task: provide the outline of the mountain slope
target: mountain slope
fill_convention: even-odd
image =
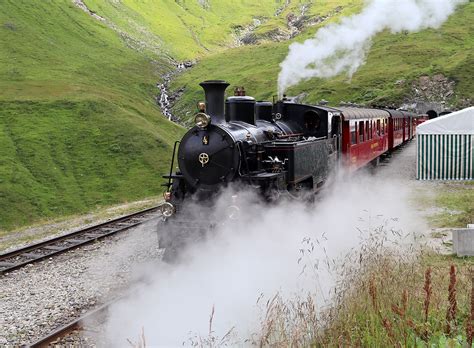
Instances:
[[[233,44],[233,36],[242,28],[252,23],[254,18],[263,21],[274,16],[276,10],[291,7],[298,7],[296,2],[286,6],[287,0],[262,0],[258,1],[244,0],[239,1],[229,0],[174,0],[148,1],[126,0],[115,2],[103,0],[86,0],[85,2],[90,9],[110,19],[128,32],[148,40],[152,35],[160,38],[162,49],[178,60],[188,60],[228,48]]]
[[[432,76],[439,73],[443,74],[456,82],[455,93],[448,101],[454,105],[462,105],[462,99],[474,99],[474,84],[470,78],[474,73],[474,21],[474,3],[470,2],[457,10],[439,30],[432,29],[410,34],[393,34],[386,32],[376,36],[366,62],[353,76],[349,82],[346,76],[338,76],[329,80],[311,79],[288,90],[289,95],[303,94],[306,102],[317,102],[324,98],[336,106],[340,101],[348,101],[372,104],[399,104],[405,101],[412,91],[412,81],[423,75]],[[203,57],[195,67],[177,78],[173,83],[173,89],[185,88],[184,95],[173,108],[174,114],[185,115],[187,111],[193,109],[196,100],[202,99],[202,92],[196,82],[201,80],[215,78],[224,79],[232,84],[227,93],[231,93],[232,86],[245,86],[249,94],[259,99],[270,99],[276,93],[279,65],[287,55],[289,42],[272,42],[254,46],[246,46],[233,49],[221,53]],[[362,2],[348,2],[341,12],[326,21],[307,29],[294,39],[300,42],[312,36],[316,29],[329,22],[336,21],[343,15],[347,15],[359,10]]]
[[[130,49],[120,37],[103,23],[94,19],[68,1],[28,2],[2,1],[0,19],[0,229],[8,229],[42,218],[91,210],[97,205],[103,205],[161,194],[161,175],[168,169],[172,142],[183,132],[182,128],[164,119],[154,103],[155,84],[170,67],[166,60],[156,56],[154,61],[148,56]]]

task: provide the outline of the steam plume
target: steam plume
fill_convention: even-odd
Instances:
[[[405,185],[387,180],[376,180],[370,177],[347,183],[342,182],[327,190],[321,202],[312,207],[293,201],[271,206],[258,204],[251,193],[238,191],[239,201],[243,202],[239,220],[232,224],[218,227],[215,235],[206,242],[193,244],[181,263],[170,268],[158,265],[139,276],[147,281],[135,294],[114,305],[109,312],[110,316],[104,333],[106,346],[123,346],[127,338],[134,338],[144,329],[147,343],[152,346],[176,347],[185,342],[188,346],[205,337],[211,329],[209,317],[213,312],[212,335],[220,339],[232,328],[233,337],[230,346],[247,346],[244,342],[259,330],[259,317],[261,313],[257,302],[262,295],[265,302],[277,293],[286,298],[310,292],[315,296],[318,308],[329,303],[337,278],[332,265],[334,260],[342,259],[347,263],[346,254],[352,250],[357,252],[372,232],[372,228],[386,223],[386,231],[402,231],[387,235],[383,245],[391,244],[396,250],[405,250],[413,241],[410,233],[425,230],[424,224],[407,204],[409,192],[402,189]],[[225,210],[236,192],[224,192],[215,211]]]
[[[320,29],[313,38],[309,39],[302,43],[294,43],[289,46],[289,52],[284,61],[280,64],[281,70],[278,79],[278,90],[280,97],[286,89],[304,80],[315,77],[329,78],[345,71],[350,78],[364,62],[373,36],[388,28],[393,34],[404,30],[412,32],[427,28],[437,28],[453,13],[458,5],[468,2],[464,0],[369,0],[362,12],[345,18],[338,24],[331,24]]]

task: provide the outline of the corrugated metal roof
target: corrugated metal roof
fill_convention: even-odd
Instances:
[[[344,115],[344,119],[348,120],[351,119],[356,119],[377,118],[387,118],[391,115],[387,111],[379,109],[374,109],[354,107],[337,107],[337,111],[338,110]]]

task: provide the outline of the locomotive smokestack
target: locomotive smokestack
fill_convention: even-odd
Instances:
[[[209,80],[200,83],[200,85],[204,90],[205,94],[206,110],[207,114],[210,115],[213,123],[216,124],[225,123],[224,108],[224,97],[225,91],[229,84],[222,80]]]

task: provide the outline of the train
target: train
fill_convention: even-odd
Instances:
[[[207,202],[203,206],[212,207],[212,200],[221,189],[230,185],[241,185],[257,192],[266,201],[274,201],[283,196],[297,199],[316,192],[340,169],[352,172],[368,165],[377,165],[381,157],[415,137],[416,126],[429,117],[402,110],[348,106],[333,107],[300,103],[285,97],[276,101],[258,101],[253,97],[245,95],[245,88],[235,88],[234,96],[224,97],[230,83],[220,80],[208,80],[200,83],[204,91],[205,102],[198,102],[193,126],[174,147],[169,174],[163,176],[167,180],[162,209],[163,223],[160,233],[160,246],[174,254],[189,238],[188,228],[198,230],[198,235],[203,235],[211,223],[212,218],[206,218],[204,225],[196,226],[196,219],[191,219],[185,205],[189,202]],[[230,203],[230,216],[235,215],[236,206]],[[175,159],[179,167],[174,171]]]

